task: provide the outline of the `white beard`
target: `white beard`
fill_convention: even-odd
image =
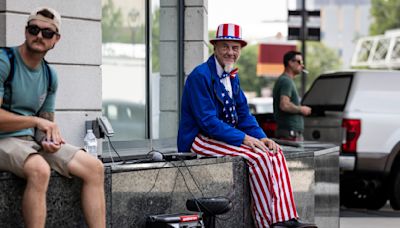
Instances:
[[[224,71],[228,73],[230,73],[233,69],[234,68],[234,64],[226,64],[224,67]]]

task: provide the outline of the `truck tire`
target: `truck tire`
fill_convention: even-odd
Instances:
[[[390,197],[390,203],[391,207],[395,210],[400,210],[400,168],[398,167],[397,167],[392,174],[394,174],[391,176]],[[400,163],[395,163],[398,164]]]
[[[386,203],[388,199],[388,195],[383,185],[376,181],[372,181],[360,180],[353,185],[347,185],[347,187],[341,187],[340,194],[341,200],[341,204],[347,208],[365,208],[371,210],[378,210],[383,207]]]

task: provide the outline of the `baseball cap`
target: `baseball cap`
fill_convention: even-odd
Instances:
[[[49,7],[39,7],[33,10],[28,18],[27,22],[29,23],[32,20],[38,20],[50,23],[54,25],[57,29],[58,32],[60,32],[61,21],[61,17],[59,13],[55,10]],[[53,14],[53,18],[49,18],[44,16],[40,14],[37,14],[42,11],[45,10],[46,10]]]

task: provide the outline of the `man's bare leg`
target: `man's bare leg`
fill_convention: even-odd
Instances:
[[[85,152],[81,150],[76,153],[76,154],[72,160],[68,164],[68,168],[71,174],[80,178],[83,180],[83,183],[81,195],[82,206],[85,217],[87,223],[90,228],[101,228],[105,227],[105,205],[104,182],[104,168],[102,163],[97,159]]]
[[[27,181],[26,187],[23,195],[22,204],[22,208],[25,226],[28,228],[34,227],[35,228],[41,227],[45,227],[46,215],[46,195],[48,187],[51,172],[48,164],[39,154],[35,154],[29,156],[26,160],[24,166],[24,174]]]

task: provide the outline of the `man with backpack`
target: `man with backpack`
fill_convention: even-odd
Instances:
[[[82,179],[82,206],[88,227],[105,227],[104,169],[103,164],[80,148],[66,144],[57,125],[54,121],[55,99],[57,87],[57,75],[54,69],[48,66],[44,59],[46,54],[60,39],[60,32],[61,18],[58,12],[48,7],[41,7],[34,10],[29,16],[25,30],[25,42],[20,46],[0,49],[0,170],[9,171],[22,178],[26,179],[27,183],[22,200],[22,211],[26,227],[44,227],[46,218],[46,194],[52,168],[65,177],[77,176]]]

